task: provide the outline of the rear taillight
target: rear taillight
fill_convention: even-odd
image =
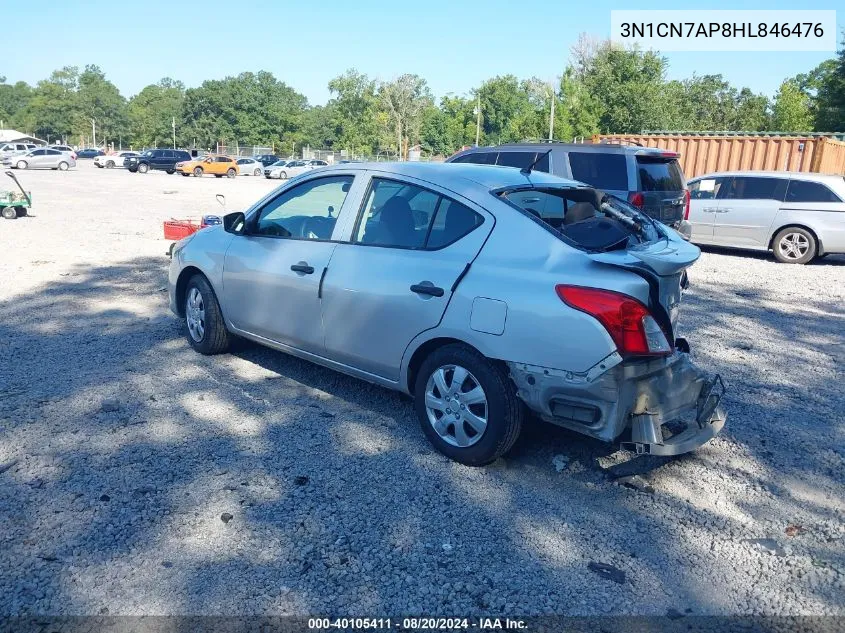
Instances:
[[[688,221],[690,212],[691,198],[688,188],[684,193],[685,201],[685,207],[683,219]]]
[[[641,302],[627,295],[607,290],[576,286],[558,285],[554,288],[560,299],[569,306],[592,316],[603,325],[613,340],[621,356],[667,355],[672,353],[672,348],[664,332],[649,311]]]
[[[644,196],[642,192],[634,192],[629,194],[628,201],[631,205],[639,209],[642,209],[644,205]]]

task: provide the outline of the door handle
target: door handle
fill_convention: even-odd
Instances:
[[[290,269],[295,272],[307,274],[314,274],[314,268],[306,263],[308,262],[300,262],[291,266]]]
[[[733,210],[730,208],[721,208],[716,211],[716,213],[727,213]]]
[[[434,286],[429,282],[424,282],[410,286],[410,290],[416,294],[433,296],[436,297],[441,297],[445,294],[443,288]]]

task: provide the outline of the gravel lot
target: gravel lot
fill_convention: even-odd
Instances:
[[[399,395],[249,344],[230,355],[206,359],[190,350],[166,304],[166,243],[161,221],[219,211],[213,194],[225,193],[230,209],[241,208],[279,184],[262,178],[212,179],[99,170],[82,160],[76,171],[18,173],[35,198],[34,218],[0,222],[0,557],[0,614],[442,614],[845,614],[845,256],[832,256],[808,267],[780,265],[767,256],[708,250],[692,271],[683,320],[697,362],[725,377],[729,420],[723,435],[693,455],[669,461],[626,464],[643,472],[625,485],[612,480],[621,458],[611,447],[541,423],[531,424],[511,455],[484,469],[467,469],[436,454],[422,435],[409,402]],[[612,564],[611,579],[590,569],[590,563]]]

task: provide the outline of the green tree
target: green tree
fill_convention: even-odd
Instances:
[[[96,124],[97,140],[104,142],[121,140],[127,130],[128,119],[127,102],[114,84],[107,80],[100,68],[89,64],[79,76],[76,97],[77,116],[74,125],[75,135],[82,136],[92,133],[92,119]]]
[[[419,142],[421,135],[421,129],[425,110],[432,102],[431,94],[426,82],[423,78],[413,74],[405,74],[390,82],[383,83],[379,89],[379,98],[399,153],[403,159],[407,157],[409,147]]]
[[[140,148],[161,146],[168,147],[172,145],[172,124],[175,119],[179,135],[177,141],[184,145],[193,145],[192,130],[184,125],[182,117],[182,109],[185,96],[185,88],[182,82],[163,77],[158,83],[147,86],[131,99],[128,106],[128,122],[133,146]]]
[[[0,119],[3,123],[0,127],[5,127],[12,128],[17,126],[16,117],[19,113],[24,111],[32,96],[32,89],[27,83],[20,81],[12,85],[5,83],[5,77],[0,77]]]
[[[333,115],[336,132],[335,142],[340,149],[345,149],[355,153],[371,154],[377,148],[379,135],[376,116],[379,105],[377,94],[377,82],[354,69],[349,69],[343,74],[331,80],[328,85],[332,98],[329,102],[330,109],[327,113]]]
[[[542,136],[542,111],[538,112],[537,104],[532,102],[527,83],[521,83],[514,75],[496,76],[484,82],[476,92],[476,96],[480,97],[483,143],[494,144],[519,141]]]
[[[813,123],[813,118],[810,108],[810,97],[800,89],[799,85],[793,80],[785,80],[781,85],[775,99],[773,107],[772,128],[777,131],[792,132],[804,132],[811,131]]]
[[[77,67],[63,67],[62,69],[54,71],[48,79],[40,81],[32,91],[32,95],[25,107],[16,116],[17,124],[39,137],[49,141],[61,140],[70,142],[79,111],[76,92],[78,87],[79,73]]]
[[[569,66],[561,77],[559,89],[559,103],[556,107],[555,120],[555,138],[568,141],[578,138],[587,139],[599,132],[599,125],[598,106],[594,103],[594,99],[577,75],[574,67]]]
[[[831,65],[823,70],[818,80],[818,87],[815,102],[815,128],[820,131],[845,131],[845,32],[843,32],[843,41],[837,56]]]

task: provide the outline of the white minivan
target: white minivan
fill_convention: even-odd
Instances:
[[[778,261],[786,263],[805,264],[817,257],[832,253],[845,253],[845,176],[792,172],[766,172],[738,171],[708,174],[689,180],[691,239],[693,243],[756,250],[771,250]]]

